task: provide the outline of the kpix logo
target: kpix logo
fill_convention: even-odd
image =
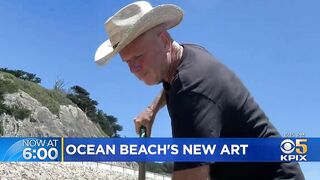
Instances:
[[[307,139],[295,139],[295,143],[293,140],[289,139],[286,139],[282,141],[280,146],[281,150],[285,155],[281,155],[281,161],[307,161],[307,157],[306,153],[308,152]],[[292,154],[293,153],[295,154]]]

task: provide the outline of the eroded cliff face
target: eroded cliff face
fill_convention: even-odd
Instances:
[[[3,136],[9,137],[16,136],[21,137],[21,136],[44,137],[62,136],[67,137],[103,137],[103,135],[99,129],[96,124],[91,121],[82,110],[77,107],[70,105],[60,105],[60,111],[58,115],[52,114],[47,107],[41,105],[41,103],[23,91],[19,90],[18,92],[11,94],[7,94],[3,95],[4,99],[4,104],[11,106],[16,106],[20,107],[25,108],[31,111],[31,116],[22,120],[16,118],[12,116],[5,114],[0,115],[0,127],[2,124],[3,130]]]

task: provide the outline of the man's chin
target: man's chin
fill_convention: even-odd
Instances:
[[[159,82],[153,81],[143,80],[145,84],[149,86],[156,85],[160,83],[161,83],[161,81]]]

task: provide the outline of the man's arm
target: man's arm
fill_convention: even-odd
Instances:
[[[156,115],[159,110],[166,105],[165,93],[163,89],[160,93],[146,109],[135,118],[134,119],[135,127],[136,129],[136,133],[139,134],[140,129],[142,125],[146,127],[147,131],[147,137],[150,137],[151,133],[152,126]]]
[[[209,165],[203,165],[205,166],[200,166],[195,168],[189,169],[184,170],[174,171],[172,178],[174,180],[195,180],[193,179],[202,180],[207,180],[209,175]]]

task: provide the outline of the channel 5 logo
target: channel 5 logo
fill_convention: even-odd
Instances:
[[[297,139],[293,140],[289,139],[286,139],[282,141],[280,147],[281,150],[284,154],[281,155],[281,161],[307,161],[307,157],[306,153],[308,152],[307,139]]]

